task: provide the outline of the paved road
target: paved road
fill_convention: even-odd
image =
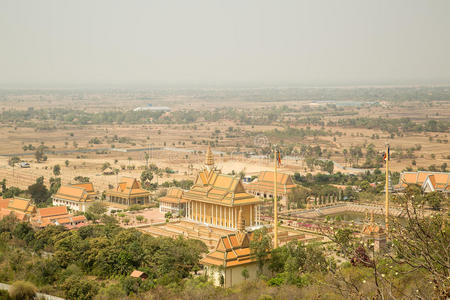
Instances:
[[[64,300],[66,299],[62,298],[45,294],[39,293],[37,293],[38,298],[39,297],[43,297],[48,300]],[[5,290],[9,290],[11,287],[11,285],[2,283],[0,283],[0,289]]]

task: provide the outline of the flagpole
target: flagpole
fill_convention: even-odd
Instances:
[[[388,233],[389,227],[389,161],[390,157],[389,145],[388,143],[386,146],[386,153],[385,151],[386,159],[386,185],[385,189],[386,189],[385,193],[386,197],[385,202],[385,221],[386,233]]]
[[[278,223],[277,204],[277,170],[278,156],[277,158],[278,153],[275,145],[274,152],[274,249],[278,247]]]

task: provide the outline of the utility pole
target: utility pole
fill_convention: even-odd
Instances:
[[[385,204],[385,221],[386,233],[388,233],[389,229],[389,167],[390,153],[389,144],[386,144],[385,156],[386,164],[386,176],[385,197],[386,195]]]
[[[274,199],[274,245],[274,249],[278,247],[278,218],[277,205],[278,207],[277,200],[277,178],[278,152],[275,144],[274,149]]]

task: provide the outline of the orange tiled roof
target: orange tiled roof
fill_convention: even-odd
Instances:
[[[79,215],[77,216],[73,216],[72,219],[73,222],[83,221],[87,221],[86,217],[83,215]]]
[[[53,207],[40,209],[38,216],[37,216],[31,220],[33,225],[39,227],[45,227],[49,225],[54,225],[58,224],[63,225],[69,228],[69,229],[74,228],[78,228],[80,223],[86,224],[87,219],[84,215],[74,216],[67,212],[66,206],[60,206],[56,207]],[[71,225],[67,226],[66,225]]]
[[[54,207],[42,208],[38,209],[38,214],[41,218],[54,217],[52,216],[67,215],[68,213],[68,211],[66,206],[58,206]]]
[[[146,190],[142,189],[140,183],[135,178],[127,177],[122,177],[116,188],[107,191],[105,192],[109,195],[117,195],[123,197],[135,196],[140,195],[146,196],[150,195],[150,192]]]
[[[34,205],[31,205],[31,200],[27,199],[17,198],[12,198],[9,203],[8,208],[13,210],[25,212],[30,212],[30,213],[35,209]]]
[[[259,173],[258,178],[252,182],[246,185],[246,190],[253,191],[260,191],[268,193],[272,193],[274,189],[274,181],[275,173],[272,171],[264,171]],[[292,189],[296,187],[290,175],[285,173],[277,173],[277,192],[282,193],[289,193]]]
[[[450,172],[437,172],[421,171],[416,172],[402,172],[400,176],[399,187],[403,188],[410,184],[414,184],[421,185],[424,190],[427,185],[431,185],[432,190],[443,191],[448,191],[450,183]]]
[[[0,201],[0,208],[4,208],[6,209],[9,205],[10,200],[11,200],[10,198],[6,198],[6,199],[1,198]]]
[[[173,187],[171,187],[167,192],[166,196],[159,198],[159,201],[162,202],[179,204],[180,203],[186,203],[187,201],[188,200],[182,199],[183,194],[183,190],[179,188]]]
[[[94,189],[93,183],[89,182],[85,183],[75,184],[71,184],[73,185],[71,186],[78,187],[85,189],[88,193],[95,192]]]
[[[183,194],[182,198],[188,201],[197,201],[220,204],[230,206],[246,204],[257,204],[262,203],[262,200],[246,192],[239,177],[237,176],[225,175],[214,169],[205,169],[199,172],[191,189]]]
[[[62,185],[57,192],[53,197],[54,198],[55,198],[72,201],[83,202],[89,201],[87,192],[84,188],[72,185]]]
[[[249,247],[252,234],[244,233],[238,231],[237,233],[233,233],[226,236],[222,236],[219,240],[214,251],[210,252],[206,257],[201,260],[202,264],[219,266],[230,267],[252,263],[256,261],[256,260]]]
[[[11,214],[15,215],[16,218],[21,221],[24,221],[29,218],[29,215],[28,215],[23,212],[13,210],[4,208],[0,208],[0,219],[1,219]]]

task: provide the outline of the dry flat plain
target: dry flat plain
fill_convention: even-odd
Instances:
[[[250,176],[272,168],[272,162],[264,157],[271,144],[278,144],[285,154],[282,170],[291,173],[322,172],[319,167],[308,168],[305,160],[311,157],[335,161],[334,172],[358,172],[350,167],[362,168],[369,144],[372,144],[377,156],[381,156],[386,143],[390,143],[393,155],[392,171],[401,171],[405,169],[429,168],[432,164],[439,169],[444,164],[450,165],[449,123],[450,117],[450,93],[448,88],[442,87],[437,90],[415,88],[415,93],[408,89],[357,89],[349,91],[323,89],[323,97],[320,89],[312,92],[272,89],[138,90],[48,90],[20,91],[4,90],[0,92],[0,179],[6,178],[9,185],[25,188],[42,175],[47,181],[52,175],[53,165],[60,165],[62,182],[69,183],[77,176],[88,176],[100,191],[114,185],[120,176],[138,177],[147,164],[145,153],[149,152],[149,163],[175,172],[163,172],[152,181],[160,183],[173,180],[193,179],[203,160],[203,153],[210,142],[213,146],[217,165],[224,173],[242,172]],[[46,145],[47,161],[37,163],[33,150],[23,150],[28,146]],[[150,112],[131,112],[135,108],[149,105],[170,107],[171,111],[154,114]],[[392,124],[387,128],[380,125],[386,120],[400,120],[408,117],[410,123],[428,129],[408,130],[404,122]],[[8,166],[8,160],[15,155],[32,164],[30,169]],[[102,167],[106,162],[119,171],[119,175],[102,175]],[[361,157],[351,157],[350,150],[361,146]],[[376,119],[369,125],[351,122],[360,119]],[[320,146],[320,154],[308,152],[305,147],[313,148]],[[110,114],[124,118],[96,118]],[[438,122],[439,127],[434,131],[429,122]]]

